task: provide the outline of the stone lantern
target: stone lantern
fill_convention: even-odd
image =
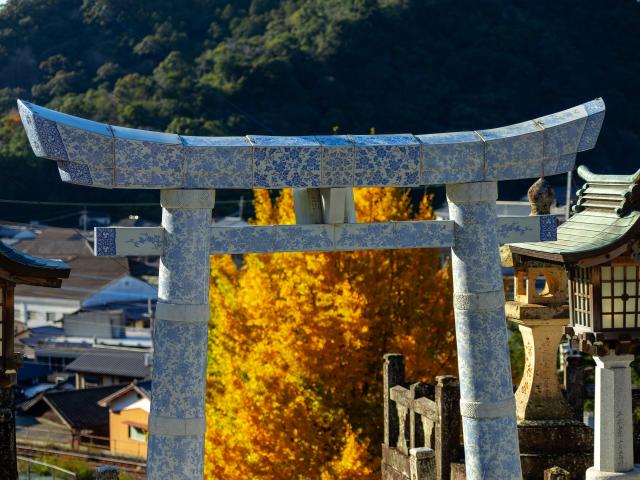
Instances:
[[[514,289],[514,300],[505,302],[506,318],[517,325],[522,335],[525,352],[525,363],[523,376],[516,394],[516,409],[523,476],[525,480],[542,478],[546,469],[557,465],[571,472],[573,479],[583,478],[584,472],[591,464],[593,436],[592,430],[576,419],[562,393],[557,379],[556,354],[565,327],[569,322],[567,275],[562,265],[509,253],[506,257],[515,270]],[[533,184],[528,193],[531,206],[531,215],[548,215],[555,196],[551,185],[544,177]]]
[[[633,462],[631,391],[630,363],[634,360],[634,352],[640,339],[640,256],[640,170],[633,175],[595,175],[585,167],[580,167],[577,174],[587,182],[578,192],[578,200],[572,217],[558,228],[558,241],[541,244],[511,244],[514,265],[522,266],[516,276],[526,277],[531,294],[516,285],[516,299],[519,294],[538,300],[546,297],[551,303],[563,296],[568,296],[570,325],[566,329],[574,349],[593,355],[596,365],[595,432],[594,466],[587,470],[587,480],[617,478],[640,478],[640,470],[635,470]],[[541,274],[552,281],[545,284],[550,288],[534,292],[535,279]],[[568,290],[564,288],[563,269],[568,275]]]
[[[14,289],[16,284],[24,284],[49,287],[60,287],[63,278],[68,278],[70,271],[70,267],[62,261],[45,259],[31,256],[13,249],[0,242],[0,478],[10,480],[17,479],[15,437],[15,424],[13,387],[16,381],[17,371],[21,363],[20,355],[14,353]]]

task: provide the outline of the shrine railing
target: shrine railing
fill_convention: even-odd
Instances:
[[[460,442],[461,424],[459,409],[460,392],[458,379],[449,375],[436,377],[436,385],[418,382],[410,384],[405,382],[403,356],[399,354],[387,354],[384,358],[384,415],[385,420],[384,441],[382,448],[382,480],[450,480],[450,463],[459,462],[462,450]]]

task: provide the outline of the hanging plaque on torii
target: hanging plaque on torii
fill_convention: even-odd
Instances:
[[[57,161],[62,181],[103,188],[161,189],[162,226],[154,228],[96,228],[96,254],[101,256],[160,255],[159,297],[154,328],[154,361],[148,457],[148,479],[203,478],[208,318],[209,254],[235,253],[451,247],[454,285],[454,301],[467,479],[519,479],[521,473],[504,310],[504,296],[498,244],[556,240],[555,216],[496,217],[497,181],[531,178],[565,173],[573,169],[577,152],[594,148],[605,115],[604,101],[598,99],[567,110],[519,124],[489,130],[421,135],[402,134],[394,135],[195,137],[109,126],[18,101],[20,114],[35,155]],[[424,221],[357,223],[354,213],[352,187],[411,186],[446,184],[451,219],[447,221]],[[220,227],[210,225],[216,189],[252,189],[294,188],[296,225]]]

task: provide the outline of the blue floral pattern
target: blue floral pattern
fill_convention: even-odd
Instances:
[[[493,418],[480,420],[463,418],[466,477],[471,480],[479,479],[484,480],[522,480],[516,422],[514,409],[514,417]]]
[[[208,322],[194,322],[157,319],[154,323],[153,341],[154,349],[152,414],[165,417],[184,418],[204,418],[206,381],[205,380],[208,334]]]
[[[535,122],[530,121],[496,129],[477,131],[485,142],[485,180],[502,180],[537,177],[542,174],[543,143],[544,139],[543,129]]]
[[[454,242],[454,228],[453,223],[445,221],[407,221],[394,223],[394,241],[393,248],[413,248],[438,247],[453,246]]]
[[[116,168],[115,177],[116,186],[121,187],[169,188],[180,188],[183,184],[183,145],[166,144],[148,141],[128,140],[115,138],[115,164]]]
[[[249,140],[254,148],[254,175],[253,184],[255,188],[286,188],[319,187],[321,178],[321,147],[314,137],[284,137],[248,136]]]
[[[164,238],[163,254],[160,260],[159,299],[168,303],[189,304],[203,304],[208,302],[209,247],[208,242],[210,234],[211,211],[203,209],[171,209],[163,208],[162,225],[165,231]]]
[[[478,410],[491,410],[490,404],[502,403],[513,395],[506,323],[502,306],[479,302],[457,302],[455,307],[456,336],[461,396],[461,402],[479,402],[488,406]],[[455,232],[455,245],[452,249],[452,259],[454,290],[456,297],[464,298],[477,293],[479,298],[503,290],[497,237],[495,199],[498,193],[494,183],[477,184],[473,190],[462,184],[447,187],[451,220],[456,221]],[[522,478],[514,407],[511,415],[495,418],[479,418],[463,417],[463,421],[467,478],[505,480]],[[471,198],[477,190],[478,200]]]
[[[557,241],[557,225],[558,221],[555,215],[545,215],[539,217],[540,221],[540,241]]]
[[[587,118],[587,113],[583,105],[560,112],[536,119],[537,123],[544,128],[544,158],[557,157],[576,152]]]
[[[281,252],[316,251],[329,251],[333,250],[333,226],[329,225],[281,225],[274,229],[273,234],[273,250]]]
[[[162,238],[160,234],[142,233],[136,238],[131,238],[125,241],[131,244],[137,248],[144,248],[147,244],[151,245],[153,249],[158,250],[162,248]]]
[[[574,169],[575,165],[576,158],[576,154],[574,153],[572,154],[564,155],[558,158],[558,160],[555,173],[557,174],[570,172]]]
[[[59,161],[57,165],[61,180],[65,182],[86,185],[92,185],[93,182],[89,167],[83,164],[73,162]]]
[[[355,150],[353,142],[346,136],[336,136],[319,136],[315,137],[318,142],[322,147],[321,154],[321,182],[322,186],[335,187],[352,186],[354,182]]]
[[[94,186],[109,187],[115,187],[134,188],[281,188],[372,186],[410,186],[527,178],[564,173],[573,168],[576,152],[593,148],[600,132],[605,112],[604,103],[599,99],[580,106],[535,120],[492,130],[414,136],[410,134],[355,136],[277,137],[260,136],[238,137],[192,137],[109,126],[67,115],[20,101],[19,110],[33,150],[39,156],[61,161],[73,161],[88,165]],[[115,170],[111,173],[112,158]],[[73,182],[69,174],[64,178]]]
[[[185,147],[185,158],[187,162],[185,180],[185,188],[245,188],[249,189],[253,187],[253,149],[245,137],[224,137],[220,138],[210,137],[182,137]]]
[[[602,99],[598,99],[587,103],[583,105],[588,115],[588,118],[584,128],[580,142],[577,149],[578,152],[588,150],[594,148],[597,140],[604,120],[605,112],[605,106]]]
[[[484,142],[476,132],[458,132],[452,133],[421,135],[416,136],[422,144],[421,165],[421,184],[444,184],[453,182],[457,183],[483,181],[484,177]]]
[[[33,151],[38,156],[48,158],[54,160],[60,160],[64,161],[68,160],[66,151],[55,122],[45,119],[34,113],[22,102],[18,102],[19,112]]]
[[[394,245],[396,241],[395,227],[393,223],[364,223],[362,224],[351,224],[335,225],[335,242],[336,250],[345,250],[376,249],[389,248],[389,245]]]
[[[355,143],[355,167],[354,184],[361,186],[415,186],[420,184],[420,144],[414,136],[409,134],[399,135],[353,135],[348,138]]]
[[[210,254],[231,253],[262,253],[273,252],[274,248],[274,230],[272,226],[231,227],[215,227],[211,227],[210,248]]]
[[[114,137],[101,135],[84,130],[70,127],[63,124],[57,124],[58,128],[67,153],[70,161],[82,163],[99,168],[106,169],[114,169]]]
[[[103,228],[97,227],[95,230],[95,256],[116,256],[116,233],[115,229],[109,227]]]
[[[357,224],[285,225],[234,227],[211,227],[210,254],[229,253],[233,254],[301,251],[311,252],[316,251],[410,248],[433,248],[448,247],[453,245],[453,222],[443,221],[409,221],[405,222],[389,222]]]
[[[149,438],[147,466],[147,480],[191,480],[204,478],[204,438],[200,436],[163,436],[151,434]]]

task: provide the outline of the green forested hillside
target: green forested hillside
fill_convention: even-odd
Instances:
[[[343,133],[363,133],[374,127],[378,133],[405,132],[420,133],[500,126],[563,109],[598,96],[606,98],[608,112],[598,149],[581,155],[580,160],[597,170],[623,173],[640,167],[640,4],[634,0],[603,1],[599,0],[480,1],[412,0],[10,0],[0,11],[0,154],[3,168],[0,180],[0,198],[22,198],[82,200],[142,200],[155,198],[155,193],[98,191],[65,185],[55,180],[53,163],[33,158],[15,114],[15,99],[20,97],[73,114],[117,124],[194,134],[295,134],[330,133],[335,125]],[[15,206],[0,205],[0,217],[18,216]]]

